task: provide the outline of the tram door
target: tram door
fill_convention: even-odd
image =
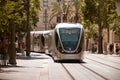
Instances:
[[[52,37],[52,32],[44,34],[44,38],[45,40],[44,44],[45,52],[46,54],[50,54],[52,48],[53,40],[52,42],[53,35]]]

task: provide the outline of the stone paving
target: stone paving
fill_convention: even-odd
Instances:
[[[23,55],[21,55],[21,53],[16,54],[18,55],[16,61],[17,59],[17,65],[15,66],[9,65],[5,67],[2,67],[0,73],[0,80],[40,80],[40,70],[42,69],[42,65],[44,60],[49,59],[49,55],[47,58],[47,56],[43,57],[45,55],[43,54],[35,53],[31,53],[31,57],[26,57]]]

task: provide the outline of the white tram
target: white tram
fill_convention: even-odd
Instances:
[[[45,43],[49,42],[45,40],[47,40],[46,36],[43,35],[47,35],[53,30],[48,30],[46,31],[31,31],[31,51],[38,52],[43,52],[44,53],[46,49],[45,45],[49,45]]]
[[[82,25],[78,23],[61,23],[57,24],[54,30],[52,30],[47,33],[44,32],[43,34],[45,41],[44,40],[45,44],[44,42],[45,52],[46,54],[50,54],[53,58],[55,61],[62,60],[77,60],[81,61],[83,60],[84,52],[84,30]]]

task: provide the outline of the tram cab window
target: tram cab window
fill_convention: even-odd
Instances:
[[[59,31],[61,41],[63,46],[65,50],[70,51],[75,50],[77,48],[79,40],[80,32],[81,30],[78,28],[68,28],[70,29],[64,28],[60,28]]]
[[[57,50],[60,50],[58,51],[62,52],[62,46],[61,46],[59,37],[56,31],[55,32],[55,42]]]

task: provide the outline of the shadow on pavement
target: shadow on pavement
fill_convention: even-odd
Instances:
[[[49,59],[50,57],[48,55],[44,56],[43,55],[38,53],[33,53],[29,55],[31,56],[25,56],[25,54],[19,53],[16,54],[16,59],[28,60],[41,59]]]
[[[21,71],[13,70],[1,70],[0,73],[8,73],[15,72],[19,72]],[[1,80],[1,79],[0,78],[0,80]]]
[[[1,80],[11,80],[9,79],[0,79]]]
[[[26,66],[21,66],[8,64],[9,65],[1,66],[1,68],[26,68]]]
[[[78,63],[82,64],[83,63],[87,63],[83,61],[73,60],[60,60],[62,61],[57,61],[57,63],[70,63],[74,64]]]
[[[28,60],[41,59],[49,59],[49,57],[42,57],[41,55],[41,57],[37,55],[33,56],[29,56],[31,57],[23,56],[17,56],[16,59]]]

